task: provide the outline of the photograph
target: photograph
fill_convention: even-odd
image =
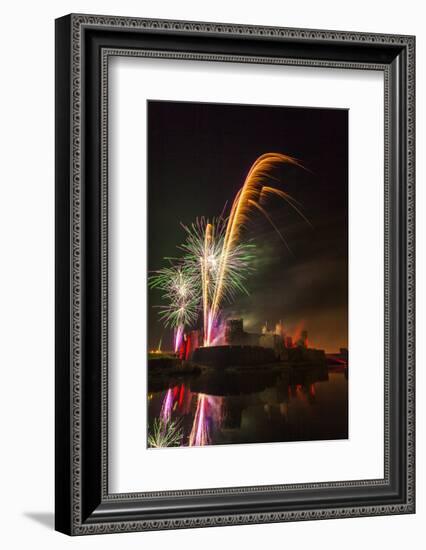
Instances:
[[[233,526],[255,533],[254,524],[269,524],[295,545],[306,539],[306,529],[329,519],[335,536],[325,538],[322,526],[312,540],[358,548],[366,528],[387,547],[399,548],[416,511],[415,370],[415,271],[416,33],[421,21],[401,11],[384,21],[383,10],[368,4],[368,25],[363,10],[339,12],[311,2],[307,10],[280,12],[262,5],[257,14],[246,4],[240,14],[221,24],[221,13],[183,13],[181,5],[133,15],[76,13],[58,8],[55,21],[55,201],[55,264],[54,323],[55,397],[54,464],[40,457],[43,469],[55,473],[55,531],[74,536],[123,534],[123,545],[131,532],[173,531],[172,545],[188,528],[196,538],[202,528],[229,526],[220,544],[233,545]],[[52,230],[52,224],[23,196],[21,184],[6,186],[20,198],[15,235],[38,242],[30,250],[40,264],[38,231],[23,232],[21,221],[31,211]],[[40,195],[32,173],[45,152],[23,162],[22,158],[11,165],[12,183],[22,167],[29,167],[28,190]],[[7,368],[24,380],[25,391],[41,402],[31,378],[41,374],[30,359],[25,380],[21,369]],[[16,260],[26,274],[31,258],[16,246],[10,273],[17,281]],[[29,66],[23,71],[5,71],[27,87]],[[28,300],[22,300],[26,314],[10,316],[21,328],[28,316]],[[29,135],[30,151],[47,142]],[[218,546],[202,534],[195,544]],[[33,124],[50,135],[53,125]],[[36,349],[14,342],[13,350]],[[54,48],[46,25],[42,34]],[[53,286],[42,269],[43,284]]]
[[[300,0],[295,4],[275,1],[111,0],[3,3],[1,106],[2,152],[0,318],[2,341],[0,550],[261,550],[267,545],[312,550],[421,549],[426,537],[426,419],[426,337],[426,304],[426,216],[421,215],[426,204],[426,108],[426,29],[423,2]]]
[[[148,302],[147,323],[148,361],[140,367],[147,370],[147,448],[166,448],[348,439],[349,354],[348,325],[348,109],[147,100],[147,156]]]

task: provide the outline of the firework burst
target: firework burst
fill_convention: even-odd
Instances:
[[[172,265],[152,273],[148,280],[149,287],[159,289],[162,293],[162,297],[166,305],[158,306],[160,318],[166,327],[169,326],[174,328],[175,332],[174,347],[177,352],[179,348],[183,337],[184,328],[191,325],[197,320],[199,312],[199,285],[197,279],[194,275],[193,270],[183,265]]]
[[[171,420],[166,422],[160,418],[155,418],[151,429],[148,434],[148,446],[151,448],[178,447],[182,444],[183,432],[181,419],[177,421]]]
[[[186,233],[186,242],[179,247],[184,253],[183,262],[186,268],[194,274],[194,279],[200,281],[201,286],[200,293],[202,298],[204,333],[204,345],[209,345],[207,338],[207,328],[209,321],[210,305],[216,291],[216,287],[227,224],[227,220],[221,216],[210,221],[204,218],[199,218],[189,226],[182,225]],[[249,242],[240,242],[233,248],[228,257],[228,267],[223,282],[223,298],[230,302],[234,300],[237,292],[248,293],[246,286],[246,280],[249,274],[253,269],[252,265],[254,245]]]
[[[189,226],[182,225],[186,233],[186,241],[178,248],[185,254],[179,259],[174,259],[171,266],[155,272],[149,279],[149,286],[162,291],[166,305],[159,306],[160,318],[166,326],[175,328],[175,351],[178,350],[183,337],[185,327],[193,325],[197,320],[201,310],[203,311],[204,345],[209,347],[214,341],[214,331],[219,324],[220,310],[224,301],[233,301],[238,293],[248,293],[245,285],[248,274],[253,270],[252,264],[254,245],[241,239],[241,233],[253,211],[260,212],[268,221],[290,251],[287,241],[265,208],[265,204],[269,197],[279,197],[285,201],[309,224],[307,219],[299,208],[299,203],[283,190],[270,186],[270,182],[276,179],[273,174],[273,170],[282,163],[304,168],[294,158],[278,153],[266,153],[258,158],[251,166],[243,185],[236,195],[228,219],[222,215],[211,220],[199,218]]]
[[[186,268],[193,272],[195,279],[198,274],[205,283],[208,297],[212,298],[215,292],[215,283],[218,276],[228,220],[222,217],[214,218],[211,222],[202,217],[197,219],[191,226],[182,225],[186,232],[186,242],[179,247],[184,253],[183,261]],[[228,266],[224,280],[223,291],[225,298],[232,302],[238,292],[248,293],[245,283],[249,275],[253,270],[252,261],[254,257],[255,245],[251,242],[240,242],[231,251],[228,258]]]

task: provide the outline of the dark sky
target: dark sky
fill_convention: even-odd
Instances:
[[[281,318],[290,333],[302,327],[309,331],[309,345],[332,351],[347,346],[348,241],[347,218],[348,186],[348,110],[328,109],[148,101],[148,270],[156,270],[165,265],[163,257],[179,255],[176,247],[184,241],[184,232],[179,223],[189,224],[198,216],[214,217],[220,214],[227,202],[229,208],[250,167],[257,157],[266,152],[278,152],[298,158],[309,171],[285,166],[276,170],[273,175],[281,180],[271,184],[289,193],[303,205],[303,211],[313,225],[313,230],[280,198],[270,200],[267,209],[276,224],[284,234],[293,252],[289,253],[278,236],[260,213],[254,212],[243,238],[252,239],[256,247],[255,271],[246,282],[251,296],[239,296],[234,303],[227,306],[227,314],[233,317],[243,317],[247,331],[258,332],[265,320],[273,327]],[[170,342],[170,332],[163,329],[154,306],[161,303],[160,292],[150,289],[148,315],[149,347],[156,347],[162,335],[165,348]]]

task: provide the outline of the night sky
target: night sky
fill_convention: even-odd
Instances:
[[[227,202],[226,214],[250,167],[257,157],[267,152],[277,152],[296,157],[309,171],[284,165],[273,172],[281,181],[269,184],[289,193],[303,205],[303,211],[313,225],[313,230],[283,201],[277,197],[269,201],[267,211],[285,236],[292,250],[290,254],[267,220],[258,212],[253,212],[250,223],[243,234],[245,239],[252,239],[256,247],[255,271],[246,282],[250,296],[239,295],[235,302],[226,306],[226,315],[233,317],[243,317],[246,330],[259,333],[266,320],[272,328],[281,318],[290,334],[304,327],[308,332],[309,345],[332,352],[348,345],[347,310],[348,282],[348,110],[148,101],[148,267],[151,272],[166,265],[163,257],[178,256],[179,252],[176,247],[184,241],[185,234],[179,223],[190,224],[198,216],[213,217],[219,215]],[[149,348],[156,348],[162,335],[164,349],[171,347],[170,330],[162,328],[155,305],[161,304],[161,292],[149,289],[148,324]]]

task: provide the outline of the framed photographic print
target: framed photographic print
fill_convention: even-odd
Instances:
[[[85,15],[69,15],[56,20],[56,530],[73,535],[410,513],[414,511],[414,37]]]
[[[148,444],[149,448],[293,441],[348,439],[348,280],[347,184],[348,110],[163,101],[147,102],[148,188],[148,370]],[[278,151],[300,151],[300,158],[309,158],[312,171],[300,160]]]

